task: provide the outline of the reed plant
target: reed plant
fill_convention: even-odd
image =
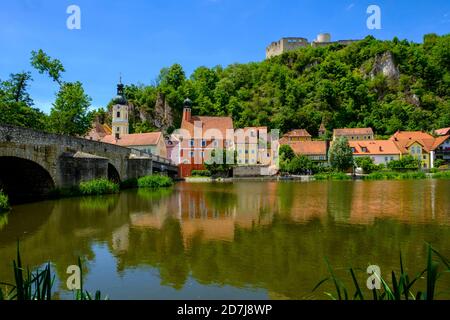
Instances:
[[[14,283],[10,283],[0,282],[0,285],[5,287],[4,291],[0,286],[0,300],[17,300],[21,301],[32,300],[52,300],[53,296],[52,288],[53,288],[55,281],[55,275],[52,275],[50,263],[47,263],[43,269],[39,268],[33,271],[23,266],[20,252],[19,243],[17,245],[17,258],[13,262],[13,267]],[[95,295],[91,295],[88,291],[84,291],[83,283],[81,259],[79,257],[78,261],[78,265],[81,271],[80,279],[81,287],[79,290],[75,290],[74,295],[75,300],[102,300],[101,293],[100,291],[96,291]]]
[[[381,284],[381,290],[374,289],[367,295],[367,290],[363,291],[362,287],[358,281],[355,273],[355,269],[351,268],[348,270],[354,287],[354,293],[350,296],[349,291],[343,281],[337,276],[328,260],[326,260],[329,276],[318,283],[313,290],[314,292],[325,283],[331,281],[335,289],[335,293],[324,292],[333,300],[370,300],[436,300],[436,285],[438,280],[446,273],[450,272],[450,260],[443,256],[430,245],[428,243],[427,248],[427,257],[425,269],[413,276],[409,275],[404,266],[402,256],[400,252],[400,272],[391,271],[390,280],[386,279],[379,275],[374,274]],[[419,281],[425,276],[426,284],[424,289],[417,289]]]

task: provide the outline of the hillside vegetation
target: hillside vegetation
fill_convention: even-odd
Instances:
[[[266,61],[243,64],[234,64],[227,67],[198,67],[188,79],[179,63],[162,70],[152,85],[132,84],[127,86],[125,92],[130,105],[130,132],[145,132],[159,130],[170,131],[180,126],[184,98],[189,97],[193,102],[193,113],[199,115],[232,115],[236,127],[253,126],[266,126],[280,129],[283,133],[294,128],[305,128],[312,134],[316,134],[322,121],[328,130],[339,127],[372,127],[378,135],[389,135],[398,130],[430,130],[450,126],[450,34],[442,36],[430,34],[424,36],[423,43],[415,43],[404,40],[380,41],[370,36],[360,41],[347,46],[337,44],[319,48],[305,48],[286,53]],[[41,50],[32,53],[31,64],[39,72],[49,75],[60,88],[49,117],[41,112],[28,93],[28,86],[32,79],[29,72],[11,74],[9,79],[0,82],[0,123],[7,123],[67,134],[82,135],[89,129],[89,124],[93,116],[106,123],[111,122],[109,110],[113,102],[94,113],[87,112],[91,100],[80,82],[68,83],[61,80],[64,68],[59,60],[51,58]]]
[[[450,125],[450,35],[440,36],[430,34],[425,36],[422,44],[402,40],[380,41],[370,36],[349,46],[335,45],[318,48],[302,48],[262,62],[229,65],[226,69],[219,66],[212,68],[198,67],[188,80],[180,65],[176,64],[163,70],[153,86],[131,85],[126,88],[127,96],[134,107],[135,113],[133,127],[138,130],[175,127],[179,125],[184,97],[189,97],[193,102],[193,113],[200,115],[232,115],[236,127],[265,125],[285,132],[293,128],[305,128],[312,134],[316,134],[323,120],[328,129],[340,127],[372,127],[379,136],[391,134],[398,130],[430,130]],[[161,110],[171,111],[171,123],[153,122],[161,116]],[[387,64],[388,71],[383,72]]]

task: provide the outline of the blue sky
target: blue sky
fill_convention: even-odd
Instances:
[[[333,40],[362,38],[369,34],[381,39],[391,39],[396,36],[421,43],[423,34],[432,32],[443,34],[450,33],[450,0],[423,1],[389,0],[331,0],[327,1],[307,0],[168,0],[0,0],[0,79],[5,79],[10,73],[31,70],[29,59],[31,50],[42,49],[51,56],[61,60],[67,71],[64,76],[65,81],[81,81],[92,100],[93,107],[105,106],[115,94],[115,87],[121,72],[125,83],[151,83],[157,76],[161,68],[177,63],[181,64],[188,75],[198,66],[212,66],[263,60],[265,56],[265,47],[271,42],[285,36],[301,36],[312,40],[319,32],[331,32]],[[30,92],[37,106],[48,113],[58,87],[45,76],[34,72]],[[381,7],[382,30],[369,30],[366,26],[367,15],[366,10],[371,3]],[[68,30],[66,26],[68,16],[66,8],[73,3],[81,8],[81,30]]]

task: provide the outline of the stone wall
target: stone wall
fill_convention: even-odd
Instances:
[[[256,166],[247,165],[249,166],[237,166],[233,168],[233,177],[254,177],[261,176],[263,166],[254,165]]]

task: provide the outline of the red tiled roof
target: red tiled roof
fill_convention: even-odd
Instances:
[[[436,138],[432,147],[431,150],[435,150],[436,149],[443,143],[448,139],[450,138],[450,135],[446,135],[444,136],[440,136]]]
[[[308,130],[302,129],[297,129],[290,131],[283,135],[283,137],[311,137],[311,135],[306,131]]]
[[[390,140],[365,140],[361,141],[349,141],[350,148],[355,148],[354,155],[366,155],[370,156],[371,155],[400,154],[400,150],[394,142]],[[366,149],[363,151],[364,147]]]
[[[333,135],[336,136],[358,135],[372,135],[374,134],[372,128],[340,128],[338,129],[334,129],[333,131]]]
[[[226,137],[226,133],[227,129],[233,129],[233,121],[231,117],[220,117],[198,116],[192,116],[191,121],[182,120],[181,129],[188,130],[192,137],[194,137],[194,123],[198,121],[201,122],[202,126],[203,135],[209,130],[219,130],[221,133],[224,140]]]
[[[122,135],[120,139],[116,139],[115,136],[111,135],[105,136],[102,140],[102,142],[124,146],[128,147],[129,146],[142,146],[153,145],[157,145],[162,136],[162,132],[153,132],[151,133],[146,133],[134,134]]]
[[[394,141],[402,153],[408,153],[408,149],[412,144],[416,142],[422,145],[426,152],[430,152],[436,139],[428,133],[421,131],[398,131],[388,140]]]
[[[435,130],[435,134],[438,135],[449,135],[450,133],[450,127],[446,127],[448,128],[443,128]]]
[[[327,152],[326,141],[292,141],[288,143],[280,143],[290,145],[293,150],[296,154],[303,155],[326,155]]]

